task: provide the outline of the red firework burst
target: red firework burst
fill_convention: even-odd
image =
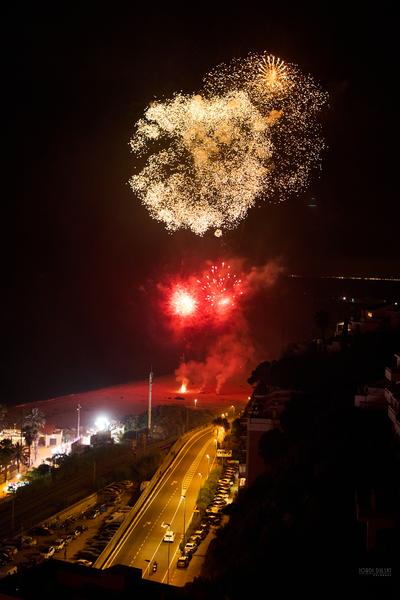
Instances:
[[[194,296],[191,292],[179,286],[173,291],[170,301],[170,305],[173,313],[174,314],[181,317],[189,317],[193,315],[196,311],[198,306],[198,302]]]
[[[242,280],[237,277],[231,270],[230,266],[223,262],[219,265],[212,265],[209,272],[204,274],[202,280],[197,280],[200,285],[203,292],[205,301],[208,303],[210,310],[215,311],[219,314],[223,313],[235,307],[237,298],[243,294],[242,285]]]

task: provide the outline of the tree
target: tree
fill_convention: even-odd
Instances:
[[[5,481],[7,481],[8,471],[9,467],[13,460],[13,445],[11,439],[4,439],[0,441],[0,468],[4,469],[5,475]]]
[[[29,449],[29,466],[31,463],[31,448],[33,444],[36,445],[40,430],[42,429],[45,423],[45,418],[43,414],[37,408],[33,408],[31,412],[24,416],[24,420],[22,426],[22,432]]]
[[[29,465],[29,449],[21,443],[17,442],[13,447],[13,460],[17,463],[17,468],[18,474],[20,471],[20,466],[21,464],[25,466]]]
[[[265,361],[257,365],[257,366],[253,371],[251,375],[247,381],[250,385],[254,385],[261,382],[268,386],[271,369],[271,362]]]

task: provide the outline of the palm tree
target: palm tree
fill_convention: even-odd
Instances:
[[[36,451],[36,445],[40,430],[42,429],[45,423],[45,418],[43,414],[37,408],[33,408],[29,414],[25,415],[24,420],[22,426],[22,432],[29,449],[29,466],[31,463],[31,449],[33,443]]]
[[[17,464],[17,468],[18,474],[20,471],[20,465],[22,465],[27,466],[29,462],[29,457],[27,452],[28,448],[22,444],[18,442],[14,445],[13,458],[13,459]]]
[[[13,445],[11,439],[4,439],[0,441],[0,467],[4,468],[5,476],[5,481],[7,481],[8,471],[9,467],[13,460]]]

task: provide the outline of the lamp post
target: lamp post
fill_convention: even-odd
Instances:
[[[208,462],[208,466],[207,475],[209,478],[210,470],[210,457],[208,453],[206,456]]]
[[[149,559],[144,559],[145,562],[149,563],[145,570],[144,569],[144,573],[142,570],[142,578],[144,578],[146,573],[147,569],[149,569],[151,560]],[[150,571],[149,572],[150,574]]]
[[[194,401],[195,408],[197,408],[197,404],[198,400],[199,399],[195,398]]]
[[[80,414],[81,406],[79,403],[77,406],[77,438],[79,441],[80,437]]]
[[[149,376],[149,383],[148,404],[148,421],[147,423],[148,433],[149,437],[151,435],[152,415],[152,396],[153,374],[152,367],[151,365]]]
[[[14,493],[12,498],[11,515],[11,524],[12,532],[14,535],[15,521],[15,508],[14,504],[15,500],[15,493]]]
[[[183,501],[183,537],[182,535],[183,542],[185,541],[186,521],[186,490],[183,488],[182,487],[181,497]]]
[[[167,566],[167,584],[169,584],[169,578],[170,560],[170,546],[171,542],[169,542],[167,543],[168,549]],[[165,523],[165,525],[169,528],[171,527],[170,523]]]

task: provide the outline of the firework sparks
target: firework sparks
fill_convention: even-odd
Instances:
[[[192,316],[195,312],[197,308],[197,302],[193,295],[189,292],[184,289],[177,287],[173,293],[170,301],[170,305],[173,313],[174,314],[181,317],[187,317]]]
[[[301,191],[305,186],[313,167],[319,163],[323,143],[319,133],[316,117],[327,98],[310,77],[303,76],[298,69],[272,55],[255,55],[218,67],[205,78],[204,90],[201,95],[176,94],[170,101],[152,103],[137,124],[131,147],[136,154],[146,158],[144,168],[130,179],[130,185],[154,218],[164,223],[169,231],[187,227],[200,236],[212,228],[218,238],[222,233],[222,228],[232,228],[242,220],[258,198],[283,201],[290,193]]]
[[[244,293],[241,287],[242,280],[237,278],[236,274],[231,271],[231,267],[224,262],[219,265],[212,265],[209,273],[205,273],[202,280],[197,280],[204,294],[204,298],[210,309],[218,314],[224,313],[235,306],[236,299]]]
[[[261,87],[265,87],[270,90],[273,90],[279,88],[283,88],[290,80],[288,73],[288,67],[282,60],[272,55],[268,55],[263,57],[258,67]]]

